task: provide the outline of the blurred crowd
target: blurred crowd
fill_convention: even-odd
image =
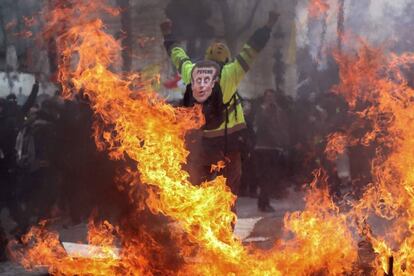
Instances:
[[[347,103],[338,95],[331,93],[316,94],[312,93],[301,95],[295,99],[268,88],[261,97],[253,100],[244,100],[244,107],[248,129],[247,133],[248,141],[243,156],[242,191],[243,195],[259,196],[259,210],[260,208],[260,197],[267,196],[278,198],[285,196],[291,186],[298,188],[312,179],[312,173],[315,169],[323,168],[329,173],[331,192],[339,194],[340,185],[346,185],[351,179],[351,172],[349,159],[345,160],[345,166],[337,166],[335,160],[328,160],[325,153],[328,134],[344,130],[349,123]],[[345,180],[341,179],[344,174]]]
[[[86,221],[94,210],[97,210],[97,216],[108,217],[114,216],[114,212],[121,212],[125,201],[124,196],[113,183],[118,170],[122,165],[107,158],[107,153],[97,150],[92,134],[93,113],[90,108],[87,97],[80,95],[70,100],[64,100],[57,91],[55,96],[44,94],[38,95],[39,85],[36,81],[28,98],[24,97],[19,105],[16,95],[11,94],[4,98],[0,98],[0,209],[1,217],[5,217],[4,210],[8,210],[9,216],[16,224],[15,228],[11,230],[11,234],[18,238],[31,226],[44,219],[50,219],[66,217],[70,224],[76,224]],[[5,236],[0,224],[0,249]]]

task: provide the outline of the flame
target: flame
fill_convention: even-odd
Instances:
[[[314,18],[319,18],[327,14],[330,8],[330,6],[328,2],[328,0],[309,0],[308,9],[308,11],[309,17]]]
[[[47,267],[49,272],[54,275],[72,275],[87,274],[84,272],[89,272],[94,275],[112,275],[116,274],[118,263],[117,261],[110,258],[106,259],[84,259],[67,256],[66,252],[60,242],[58,233],[46,229],[46,220],[37,227],[32,227],[30,231],[22,238],[22,243],[32,245],[29,250],[16,249],[12,250],[12,256],[22,264],[28,271],[42,267]],[[19,248],[17,243],[14,242],[8,247],[13,248]]]
[[[353,240],[352,233],[348,225],[350,223],[347,215],[340,213],[339,209],[332,200],[327,187],[327,178],[322,170],[315,171],[315,175],[314,179],[310,185],[305,198],[306,202],[306,206],[305,211],[292,213],[285,216],[285,226],[286,230],[295,233],[295,238],[281,243],[283,250],[274,257],[278,267],[284,268],[282,275],[311,275],[322,272],[322,271],[328,275],[341,275],[345,272],[349,272],[353,270],[353,266],[357,258],[357,251],[356,244]]]
[[[225,167],[226,165],[225,161],[218,161],[217,164],[212,164],[210,170],[211,174],[213,172],[218,172],[222,171]]]
[[[183,248],[181,254],[185,257],[192,252],[194,247],[199,248],[196,257],[206,262],[202,265],[183,267],[181,271],[189,271],[203,273],[216,272],[249,271],[257,269],[248,262],[242,262],[248,259],[248,253],[239,240],[234,239],[230,225],[236,216],[230,210],[235,200],[222,177],[212,182],[203,183],[199,188],[188,182],[188,174],[180,168],[186,161],[187,151],[184,146],[184,134],[190,128],[200,127],[203,121],[201,117],[201,108],[187,109],[175,109],[167,104],[152,91],[136,91],[129,89],[135,81],[141,81],[138,73],[125,76],[111,72],[108,68],[119,60],[120,43],[104,31],[103,21],[95,17],[103,6],[106,12],[117,13],[98,1],[85,1],[79,0],[71,2],[71,9],[66,6],[57,6],[52,12],[45,35],[52,34],[56,28],[63,33],[57,39],[58,48],[62,55],[58,77],[62,85],[65,97],[70,97],[77,91],[81,91],[91,101],[91,106],[100,119],[101,124],[95,124],[96,141],[99,147],[108,149],[112,158],[122,158],[126,154],[138,163],[136,170],[140,172],[140,181],[151,186],[146,203],[152,212],[164,214],[179,222],[180,228],[184,230],[191,244],[189,249]],[[123,246],[122,266],[128,267],[128,271],[136,271],[142,267],[131,260],[146,258],[136,245],[142,243],[133,239],[131,243]],[[59,255],[55,255],[57,264],[49,263],[55,273],[54,267],[59,266],[62,261]],[[82,267],[72,266],[78,270],[78,275],[83,273]],[[276,273],[277,269],[269,266],[266,270]],[[57,273],[65,273],[66,266]],[[102,271],[98,264],[95,271]],[[107,275],[114,275],[111,270]],[[246,264],[240,267],[241,262]]]
[[[284,220],[286,237],[275,244],[271,251],[262,251],[246,246],[232,235],[231,223],[237,218],[231,211],[235,198],[226,185],[223,176],[194,187],[188,180],[188,174],[180,167],[185,163],[188,153],[184,145],[184,136],[188,130],[200,127],[203,123],[200,105],[190,109],[174,108],[158,97],[149,84],[160,79],[157,74],[151,77],[138,74],[117,73],[121,49],[120,43],[105,31],[105,26],[99,18],[100,11],[115,16],[120,11],[106,6],[104,1],[71,0],[57,5],[48,14],[48,24],[43,35],[49,38],[57,33],[57,47],[61,55],[58,78],[63,88],[64,96],[69,98],[80,92],[87,97],[98,120],[94,125],[95,140],[99,149],[108,149],[111,158],[120,159],[127,157],[136,161],[136,167],[127,168],[121,179],[129,184],[121,187],[129,190],[130,200],[136,204],[136,214],[143,208],[141,199],[133,192],[139,185],[146,185],[149,192],[144,204],[155,214],[161,213],[176,223],[170,227],[172,238],[179,249],[180,267],[167,266],[166,254],[171,250],[155,239],[148,230],[127,231],[106,222],[101,225],[90,224],[89,243],[104,247],[109,253],[118,244],[122,244],[120,258],[110,257],[105,260],[75,258],[67,256],[59,242],[57,234],[46,229],[45,225],[32,228],[23,241],[30,249],[14,251],[15,255],[28,270],[37,265],[47,266],[51,274],[58,275],[280,275],[313,275],[321,273],[332,275],[354,274],[358,251],[355,233],[364,233],[378,254],[374,264],[377,275],[386,269],[388,256],[395,255],[396,275],[413,274],[413,216],[413,174],[410,169],[414,162],[411,152],[414,136],[409,127],[414,113],[412,102],[413,91],[408,86],[400,69],[414,60],[412,55],[385,55],[382,50],[363,45],[357,55],[337,55],[340,71],[340,83],[334,90],[345,97],[357,116],[367,118],[372,125],[363,138],[358,140],[332,135],[330,149],[338,154],[344,148],[345,140],[362,142],[369,146],[374,142],[378,144],[377,156],[373,163],[374,183],[367,190],[362,200],[354,203],[349,211],[341,211],[332,200],[327,189],[327,179],[321,170],[316,172],[314,180],[307,189],[305,210],[286,214]],[[375,227],[361,227],[374,213],[389,223],[389,230],[383,236],[375,232]],[[326,1],[313,1],[320,11],[327,8]],[[163,256],[158,261],[155,256]]]
[[[337,157],[345,152],[348,143],[347,140],[347,136],[342,133],[338,133],[329,134],[327,138],[328,142],[325,151],[325,153],[328,159],[332,161],[336,160]]]
[[[392,53],[387,54],[382,48],[369,47],[365,42],[361,47],[357,54],[338,57],[341,75],[341,83],[336,90],[346,98],[357,115],[365,117],[371,124],[371,129],[367,130],[364,139],[367,145],[375,146],[377,154],[372,164],[372,174],[375,182],[368,188],[360,202],[355,204],[353,212],[361,218],[368,219],[374,214],[384,219],[387,230],[385,234],[375,233],[375,229],[366,233],[378,255],[376,266],[378,271],[388,271],[388,256],[394,256],[394,275],[410,275],[414,273],[412,249],[414,245],[414,238],[412,228],[414,217],[413,190],[414,180],[412,170],[414,163],[414,159],[411,153],[414,141],[414,133],[411,127],[414,112],[412,102],[414,91],[408,84],[403,70],[414,62],[414,55],[410,53],[399,55]]]

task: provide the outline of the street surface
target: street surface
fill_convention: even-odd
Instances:
[[[252,243],[259,248],[267,249],[272,246],[277,238],[281,237],[281,232],[284,214],[289,211],[300,210],[303,206],[302,194],[291,190],[287,198],[279,200],[271,199],[271,205],[275,208],[276,212],[272,213],[263,213],[258,211],[256,203],[258,199],[243,197],[238,199],[237,206],[238,219],[235,230],[235,235],[242,239],[246,243]],[[87,228],[86,224],[80,224],[67,228],[57,226],[62,242],[76,242],[85,239]],[[0,276],[7,276],[16,275],[23,276],[33,276],[48,275],[44,271],[32,272],[27,272],[18,264],[10,261],[8,262],[0,263]],[[1,213],[2,219],[5,223],[4,227],[8,230],[14,228],[14,223],[8,218],[7,211],[3,210]]]

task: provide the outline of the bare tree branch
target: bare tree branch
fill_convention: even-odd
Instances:
[[[253,22],[254,17],[257,10],[261,1],[259,0],[255,0],[254,5],[248,18],[244,25],[236,31],[233,30],[237,29],[236,23],[238,23],[234,21],[234,15],[232,15],[231,10],[229,4],[227,0],[215,0],[219,8],[222,15],[224,25],[225,39],[231,51],[235,50],[237,43],[237,38],[244,32],[250,28]]]
[[[345,0],[339,0],[338,5],[338,10],[337,29],[337,47],[339,52],[343,51],[342,50],[343,38],[345,30],[344,29],[345,13],[344,8]]]
[[[254,16],[256,12],[261,1],[260,0],[256,0],[254,4],[254,6],[250,14],[248,19],[244,25],[238,30],[236,31],[236,35],[237,37],[241,35],[244,32],[249,29],[253,22]]]
[[[235,23],[232,16],[231,17],[230,7],[227,1],[228,0],[215,0],[215,1],[219,7],[220,13],[221,11],[224,27],[224,35],[227,45],[230,49],[232,51],[233,51],[236,44],[235,41],[236,35],[235,37],[234,28]]]
[[[216,2],[220,8],[222,15],[224,26],[226,37],[227,39],[227,34],[231,33],[234,22],[232,22],[232,17],[230,12],[230,8],[228,3],[227,0],[216,0]]]
[[[218,5],[219,6],[221,11],[223,15],[225,15],[229,16],[230,14],[230,8],[228,3],[227,0],[215,0],[215,1]],[[226,18],[224,19],[231,19],[228,17]]]

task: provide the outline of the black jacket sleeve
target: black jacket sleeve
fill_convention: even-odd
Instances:
[[[39,90],[39,84],[36,80],[35,83],[33,85],[32,90],[28,98],[24,104],[21,109],[23,116],[26,116],[30,109],[35,104],[36,100]]]
[[[249,45],[255,50],[258,52],[260,52],[265,46],[270,38],[271,29],[269,27],[265,26],[256,30],[255,32],[250,38],[247,43]]]
[[[172,48],[178,45],[178,41],[175,38],[173,34],[169,34],[164,36],[164,46],[169,56],[170,54],[171,56],[171,52]]]

